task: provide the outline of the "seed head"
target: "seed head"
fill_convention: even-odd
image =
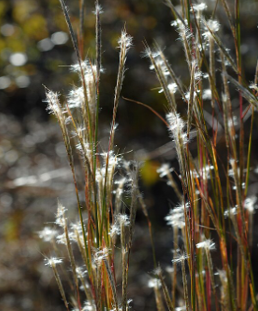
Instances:
[[[58,231],[53,229],[49,227],[45,227],[43,230],[38,232],[39,237],[45,241],[45,242],[49,242],[53,240],[56,235],[57,235]]]
[[[204,3],[200,3],[200,4],[193,5],[193,10],[197,12],[201,12],[205,10],[207,7],[208,6]]]
[[[205,30],[202,35],[206,39],[212,38],[211,32],[215,32],[214,33],[219,31],[220,25],[217,21],[213,20],[208,20],[207,23],[207,28],[205,25]]]
[[[75,88],[75,89],[70,91],[67,101],[70,109],[73,108],[77,108],[81,107],[81,106],[84,101],[84,91],[82,87],[78,87],[80,88]]]
[[[237,214],[237,206],[230,208],[224,212],[224,214],[225,218],[229,217],[230,218]]]
[[[170,173],[173,172],[174,168],[170,167],[171,166],[167,163],[164,163],[164,165],[163,163],[159,169],[157,169],[157,171],[159,174],[160,178],[162,178],[166,176]]]
[[[133,38],[129,35],[128,35],[126,31],[122,31],[120,39],[118,40],[119,48],[123,51],[127,52],[130,48],[132,45],[132,40]]]
[[[65,223],[65,214],[66,210],[64,206],[58,201],[58,206],[57,210],[56,219],[55,223],[61,227],[64,227]]]
[[[103,13],[103,9],[101,5],[97,4],[95,7],[95,10],[92,12],[96,15],[101,14]]]
[[[88,273],[86,269],[82,267],[76,267],[76,272],[79,278],[82,278]]]
[[[50,90],[47,90],[46,93],[46,101],[48,104],[46,109],[50,114],[54,114],[58,119],[61,118],[62,112],[61,106],[59,100],[59,94]]]
[[[157,278],[153,278],[149,280],[148,283],[148,287],[151,288],[159,289],[161,286],[161,281]]]
[[[104,249],[103,247],[103,249],[96,252],[94,258],[97,265],[100,266],[103,261],[103,260],[107,258],[109,253],[109,249],[105,247]]]
[[[61,264],[63,260],[59,258],[55,257],[50,257],[52,258],[46,258],[45,261],[46,261],[45,265],[47,266],[54,267],[58,264]]]
[[[255,204],[257,200],[257,197],[255,196],[249,196],[251,197],[247,197],[245,200],[244,204],[244,208],[248,210],[248,212],[252,214],[253,213],[254,213],[255,208]]]
[[[215,244],[211,239],[205,239],[207,240],[203,240],[203,241],[196,244],[196,246],[199,250],[199,248],[203,248],[209,250],[214,250],[216,249]]]
[[[203,95],[202,96],[203,100],[210,100],[212,98],[212,94],[211,89],[206,89],[204,90],[203,91]]]
[[[250,84],[249,88],[255,90],[257,92],[258,92],[258,88],[257,84],[253,84],[255,83],[251,84]]]
[[[120,214],[117,216],[117,220],[119,223],[121,227],[121,225],[128,226],[130,223],[128,216],[125,214]]]
[[[187,259],[190,257],[185,253],[183,252],[178,252],[178,254],[174,256],[173,261],[172,259],[172,263],[182,263]]]

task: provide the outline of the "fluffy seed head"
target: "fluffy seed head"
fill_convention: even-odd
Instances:
[[[100,266],[103,261],[103,260],[107,258],[109,253],[109,249],[105,247],[104,249],[103,247],[103,249],[96,252],[94,258],[95,261],[98,266]]]
[[[193,5],[193,10],[197,12],[200,12],[206,9],[207,7],[208,6],[204,3],[200,3],[200,4]]]
[[[179,114],[176,114],[171,112],[166,115],[166,117],[169,123],[169,127],[172,133],[174,130],[178,130],[182,131],[185,125],[184,121],[182,119]]]
[[[187,21],[186,21],[183,23],[179,18],[171,23],[171,26],[177,27],[176,28],[179,34],[183,41],[184,39],[188,41],[189,40],[193,37],[193,35],[189,28],[185,25],[187,25]]]
[[[199,250],[199,248],[203,248],[209,250],[214,250],[216,249],[215,244],[211,239],[205,239],[207,240],[203,240],[203,241],[196,244],[196,246]]]
[[[55,257],[50,257],[52,258],[46,258],[45,261],[46,261],[45,265],[47,266],[54,267],[58,264],[61,264],[63,260],[59,258]]]
[[[126,31],[123,30],[121,34],[121,36],[119,40],[118,39],[119,48],[122,50],[127,51],[132,45],[132,40],[133,38],[129,35],[128,35]]]
[[[95,311],[96,310],[96,306],[91,303],[93,302],[86,301],[84,304],[83,309],[82,307],[82,311]]]
[[[101,5],[97,4],[95,7],[95,10],[92,12],[96,15],[101,14],[103,13],[103,9]]]
[[[204,91],[203,89],[203,94],[202,98],[205,100],[210,100],[212,98],[212,94],[211,89],[205,89]]]
[[[190,257],[185,253],[183,252],[177,252],[179,253],[175,255],[172,261],[172,263],[182,263],[187,259]]]
[[[160,280],[156,278],[153,278],[149,280],[148,283],[148,287],[151,288],[159,289],[161,286],[161,282]]]
[[[66,210],[64,206],[58,201],[58,206],[57,210],[56,219],[55,223],[61,227],[64,227],[65,223],[65,214]]]
[[[45,241],[45,242],[49,242],[53,240],[57,234],[58,232],[58,231],[53,229],[49,227],[45,227],[43,230],[38,232],[39,237]]]
[[[178,206],[170,210],[169,214],[165,217],[165,219],[167,222],[167,224],[173,227],[177,227],[181,229],[184,228],[185,224],[185,214],[184,210],[185,208],[188,209],[189,207],[189,203],[186,203],[184,207],[184,204]]]
[[[206,39],[212,38],[211,32],[215,32],[214,33],[219,31],[220,25],[217,21],[213,20],[208,20],[207,22],[207,26],[205,26],[205,30],[202,35]]]
[[[125,226],[128,226],[130,223],[128,216],[125,214],[120,214],[117,216],[117,220],[119,223],[121,227],[121,225]]]
[[[79,278],[83,278],[87,273],[87,270],[85,268],[81,267],[76,267],[76,272]]]
[[[184,133],[185,122],[183,120],[180,116],[181,115],[171,112],[166,115],[167,120],[169,124],[169,129],[176,144],[178,153],[180,152],[180,148],[188,142],[186,133]]]
[[[47,90],[46,93],[46,101],[48,104],[46,109],[50,114],[54,114],[55,116],[60,118],[62,114],[62,112],[59,100],[59,94],[50,90]]]
[[[168,88],[171,93],[174,94],[176,93],[177,89],[177,84],[175,83],[170,83],[169,85],[168,83]]]
[[[253,83],[254,84],[250,84],[249,88],[255,90],[257,93],[258,91],[258,86],[257,85]]]
[[[84,92],[83,87],[78,87],[80,88],[75,88],[75,89],[70,91],[67,99],[68,105],[70,109],[73,108],[77,108],[81,107],[81,106],[84,101]]]
[[[248,212],[252,214],[253,213],[254,213],[255,208],[255,204],[257,200],[257,197],[255,196],[249,196],[251,197],[247,197],[245,200],[244,204],[244,208],[248,210]]]
[[[162,178],[166,176],[170,173],[173,172],[174,169],[171,167],[170,166],[168,163],[164,163],[164,165],[163,163],[159,169],[157,169],[157,173],[159,173],[160,178]]]
[[[237,212],[237,206],[230,208],[224,212],[224,214],[225,218],[230,217],[228,218],[234,217],[235,214],[236,216]]]

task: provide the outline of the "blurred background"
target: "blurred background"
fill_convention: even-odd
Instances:
[[[69,71],[69,66],[76,61],[61,8],[58,0],[0,0],[0,182],[0,310],[17,311],[43,310],[56,311],[64,309],[51,269],[44,266],[44,255],[52,254],[47,245],[39,240],[38,233],[45,225],[54,221],[57,197],[69,208],[74,206],[75,198],[73,186],[60,131],[56,122],[46,111],[44,85],[66,96],[74,84],[78,84],[77,77]],[[126,75],[122,95],[149,105],[164,116],[164,95],[159,93],[159,85],[154,73],[149,70],[149,61],[142,57],[144,49],[143,39],[151,45],[156,41],[164,51],[176,73],[184,85],[189,85],[189,77],[181,44],[177,39],[177,33],[170,25],[173,19],[170,11],[161,0],[106,0],[101,2],[104,12],[101,16],[102,30],[102,64],[104,72],[101,78],[100,144],[105,145],[108,137],[112,114],[114,90],[118,65],[117,41],[124,25],[133,39],[133,47],[128,54]],[[146,108],[121,99],[117,119],[119,125],[116,135],[116,143],[125,157],[146,161],[142,168],[142,178],[141,185],[153,225],[156,244],[158,261],[165,266],[170,264],[172,240],[169,228],[165,226],[164,216],[168,213],[170,204],[177,201],[173,192],[159,177],[156,170],[161,163],[168,162],[177,167],[174,153],[168,152],[166,145],[170,140],[164,124]],[[148,276],[153,266],[151,258],[151,249],[146,221],[139,210],[137,218],[134,246],[135,255],[132,260],[128,296],[133,299],[133,310],[155,310],[152,289],[148,287]],[[241,11],[241,27],[242,43],[241,50],[246,80],[253,81],[257,58],[258,42],[257,16],[258,4],[255,0],[242,2]],[[94,1],[86,1],[86,12],[84,28],[85,55],[94,61],[95,38],[94,33],[95,22],[94,9]],[[218,20],[221,24],[221,35],[228,48],[234,48],[228,24],[224,24],[225,16],[219,4],[217,11]],[[79,28],[79,5],[78,1],[66,0],[75,31]],[[257,180],[255,169],[257,162],[257,147],[253,147],[252,157],[251,191],[256,192]],[[215,1],[206,1],[208,19],[215,5]],[[257,119],[252,140],[258,140]],[[182,106],[182,113],[186,112],[186,107]],[[257,243],[258,231],[254,239]],[[178,98],[179,105],[182,99]]]

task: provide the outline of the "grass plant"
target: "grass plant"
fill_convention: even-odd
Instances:
[[[251,160],[252,134],[255,111],[258,105],[258,66],[254,73],[254,82],[250,85],[244,79],[241,57],[241,32],[239,2],[229,3],[225,0],[215,2],[212,15],[207,17],[205,3],[194,4],[190,1],[184,0],[177,7],[169,0],[165,0],[174,18],[172,26],[176,28],[185,54],[187,69],[189,73],[189,84],[183,86],[160,47],[156,43],[152,49],[145,41],[145,56],[149,58],[152,69],[156,74],[167,103],[165,107],[166,119],[149,107],[164,123],[175,146],[179,167],[178,173],[168,164],[163,164],[158,171],[162,178],[167,178],[178,199],[178,205],[171,208],[166,220],[173,230],[173,255],[170,273],[171,284],[167,284],[162,267],[157,266],[154,245],[153,250],[154,271],[151,285],[154,289],[157,310],[178,310],[207,311],[214,310],[237,311],[258,310],[251,256],[253,245],[253,216],[256,199],[248,194]],[[96,61],[83,60],[83,28],[81,23],[80,32],[77,38],[72,27],[65,1],[60,0],[78,61],[72,68],[79,76],[81,85],[71,90],[64,104],[60,102],[58,94],[46,89],[48,108],[57,118],[62,132],[73,177],[78,208],[79,223],[71,226],[66,216],[66,208],[59,202],[56,223],[63,232],[53,239],[65,245],[73,277],[71,281],[69,297],[65,292],[57,267],[62,261],[56,257],[47,258],[47,265],[51,266],[67,310],[128,310],[130,301],[127,296],[129,262],[137,205],[141,206],[148,222],[152,242],[152,228],[144,201],[140,194],[138,185],[139,165],[134,162],[128,162],[116,153],[114,145],[117,113],[124,76],[127,53],[132,44],[132,38],[123,29],[118,45],[120,50],[112,120],[107,151],[103,152],[98,145],[99,88],[101,80],[101,7],[96,0]],[[216,10],[220,4],[223,8],[232,33],[235,50],[229,52],[220,35],[220,23],[215,20]],[[80,197],[74,162],[75,148],[80,153],[84,178],[84,198]],[[244,140],[246,128],[245,124],[248,115],[252,115],[248,143]],[[233,108],[232,101],[237,95],[238,99],[238,109]],[[80,261],[75,256],[75,242],[81,255]],[[127,206],[122,202],[125,194],[131,197]],[[84,1],[81,1],[81,22],[83,23]],[[198,150],[191,150],[191,142],[194,138]],[[207,118],[206,108],[211,112],[211,119]],[[182,106],[187,112],[185,116],[181,116]],[[71,143],[71,134],[76,142]],[[212,259],[215,252],[217,259]],[[120,258],[118,265],[115,258]],[[184,303],[179,305],[180,298]]]

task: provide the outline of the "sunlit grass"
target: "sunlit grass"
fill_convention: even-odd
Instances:
[[[161,48],[156,43],[153,49],[145,42],[145,56],[150,59],[150,69],[155,71],[166,100],[165,119],[149,107],[164,123],[175,146],[179,167],[178,173],[166,163],[157,172],[166,179],[177,196],[179,203],[171,209],[165,220],[173,230],[173,253],[170,272],[172,286],[166,284],[163,269],[157,265],[152,236],[152,229],[145,204],[140,194],[138,184],[139,165],[134,162],[128,162],[116,153],[115,144],[116,117],[125,71],[126,56],[132,44],[132,38],[123,29],[118,43],[119,51],[118,71],[111,126],[107,150],[103,152],[98,144],[99,89],[101,81],[101,8],[96,1],[96,60],[83,60],[83,26],[77,38],[73,29],[65,3],[61,0],[62,8],[68,25],[78,62],[71,68],[79,74],[80,85],[73,88],[64,103],[60,102],[59,95],[47,89],[48,110],[56,116],[62,132],[73,177],[80,221],[75,225],[70,225],[66,215],[66,208],[59,202],[55,225],[60,226],[61,234],[48,228],[47,237],[66,247],[72,273],[71,292],[65,293],[56,264],[62,261],[54,256],[46,260],[52,268],[67,310],[128,310],[130,301],[127,296],[129,264],[137,205],[141,206],[148,221],[153,251],[153,278],[150,285],[154,290],[157,310],[241,310],[257,310],[256,294],[251,260],[254,204],[256,200],[248,195],[254,113],[258,105],[257,94],[258,69],[254,70],[255,78],[250,86],[242,75],[240,44],[239,1],[234,2],[235,10],[233,15],[226,1],[222,2],[232,34],[235,50],[229,52],[220,35],[220,23],[215,19],[217,3],[210,18],[203,14],[208,6],[204,4],[191,5],[190,1],[181,1],[181,7],[176,7],[168,0],[166,2],[174,17],[172,24],[178,33],[184,51],[189,78],[189,85],[183,85],[173,70]],[[84,198],[80,197],[74,159],[75,149],[81,156],[81,167],[85,179],[83,185]],[[250,112],[252,116],[248,143],[244,141],[245,118]],[[232,108],[232,97],[237,95],[239,101],[237,110]],[[180,102],[188,113],[180,116],[178,107]],[[77,244],[81,257],[80,261],[75,254],[73,243]],[[194,139],[198,150],[191,151],[191,143]],[[211,112],[211,120],[207,120],[206,108]],[[81,19],[83,19],[83,0],[81,6]],[[58,253],[59,244],[54,243],[54,247]],[[215,252],[220,261],[212,259]],[[40,234],[44,238],[43,230]],[[116,264],[119,257],[120,264]]]

